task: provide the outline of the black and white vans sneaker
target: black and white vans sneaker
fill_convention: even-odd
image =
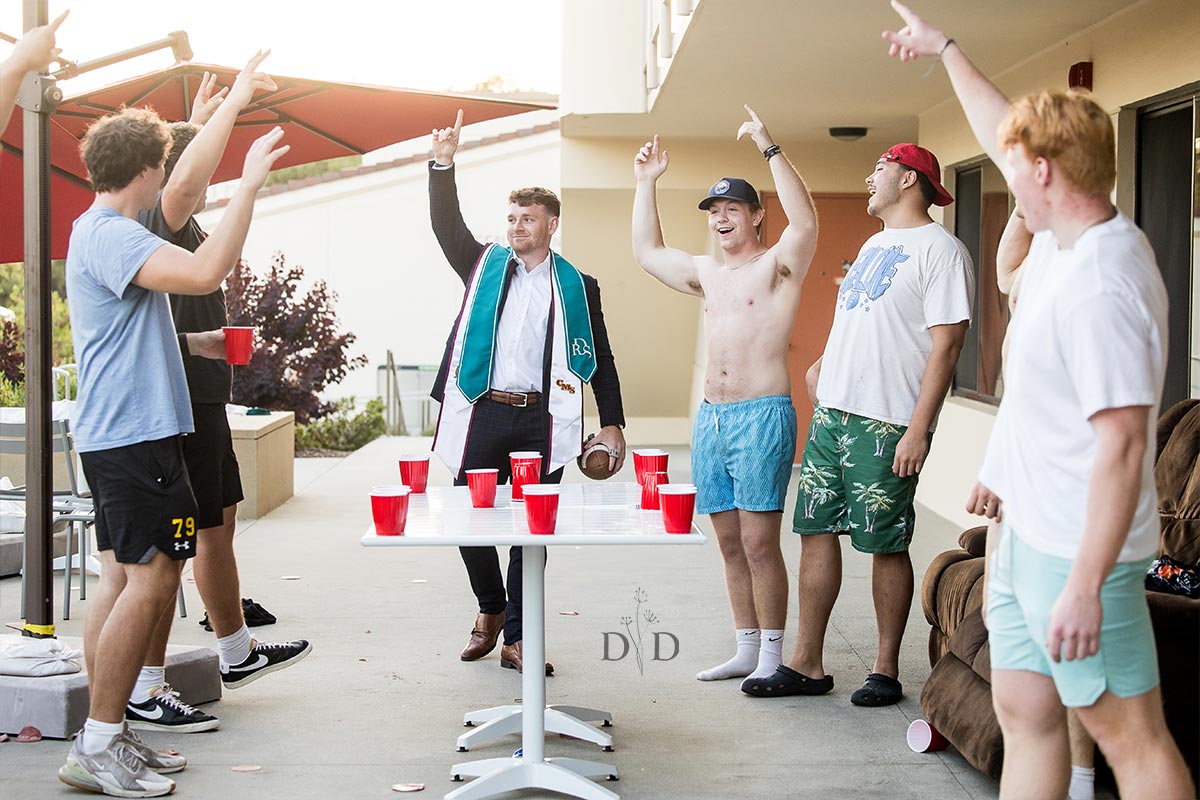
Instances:
[[[173,691],[167,683],[157,688],[150,699],[142,703],[127,703],[125,717],[129,728],[141,730],[161,730],[185,733],[208,731],[216,729],[220,724],[218,719],[181,701],[178,692]]]
[[[262,642],[252,641],[250,653],[246,660],[237,665],[221,665],[220,669],[223,685],[230,689],[238,688],[252,682],[262,676],[287,667],[301,660],[311,652],[312,646],[306,639],[286,642]]]

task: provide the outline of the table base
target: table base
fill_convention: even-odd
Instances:
[[[619,795],[593,782],[591,778],[618,779],[615,766],[573,758],[554,758],[527,762],[522,758],[496,758],[458,764],[451,767],[452,779],[457,781],[469,777],[477,777],[473,782],[445,795],[444,800],[483,800],[503,793],[525,789],[537,789],[559,793],[583,800],[619,800]]]
[[[546,705],[544,720],[544,730],[548,733],[556,733],[595,743],[607,751],[612,751],[612,736],[593,727],[589,722],[600,722],[603,727],[612,727],[612,712],[565,705]],[[507,734],[520,733],[522,729],[522,707],[518,705],[507,705],[470,712],[464,715],[464,725],[475,729],[458,737],[457,746],[459,752],[466,752],[473,746]]]

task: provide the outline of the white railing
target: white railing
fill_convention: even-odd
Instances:
[[[697,0],[643,0],[645,37],[645,75],[647,93],[654,93],[661,85],[670,67],[670,63],[689,23]]]

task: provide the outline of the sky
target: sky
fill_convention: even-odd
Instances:
[[[518,3],[478,0],[187,0],[49,0],[50,19],[68,8],[71,12],[57,35],[65,57],[81,63],[157,40],[178,29],[188,33],[195,61],[240,67],[259,47],[273,50],[261,69],[283,75],[433,90],[465,90],[498,75],[512,88],[558,94],[561,68],[561,0],[522,0]],[[62,82],[67,96],[168,66],[174,61],[167,49]],[[0,0],[0,31],[17,37],[23,29],[22,0]],[[0,40],[0,59],[7,55],[12,46]]]

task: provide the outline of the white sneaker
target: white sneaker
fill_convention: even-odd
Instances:
[[[153,749],[142,740],[131,728],[128,722],[119,738],[123,738],[150,769],[160,774],[174,773],[183,770],[187,765],[187,758],[179,754]]]
[[[81,748],[82,736],[77,736],[73,743],[66,762],[58,772],[59,779],[70,786],[115,797],[136,798],[165,796],[175,790],[175,781],[151,770],[124,736],[116,736],[106,749],[93,754],[84,754]]]

